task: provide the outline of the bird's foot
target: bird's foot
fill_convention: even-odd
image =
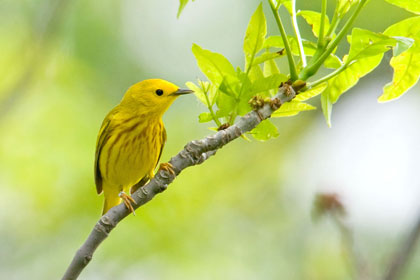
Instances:
[[[129,195],[128,195],[123,191],[122,190],[119,194],[119,196],[123,201],[128,210],[133,213],[134,217],[135,216],[135,212],[133,207],[133,203],[135,205],[137,204],[133,198]]]
[[[159,171],[162,170],[163,170],[170,173],[174,176],[176,176],[176,173],[175,173],[173,165],[169,163],[161,163],[159,167]]]

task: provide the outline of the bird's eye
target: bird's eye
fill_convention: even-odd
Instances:
[[[157,95],[159,96],[163,95],[163,90],[161,89],[157,89],[156,92]]]

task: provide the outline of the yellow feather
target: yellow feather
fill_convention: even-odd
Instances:
[[[166,140],[166,133],[161,117],[181,92],[178,87],[171,83],[160,79],[152,79],[140,82],[130,87],[119,104],[105,117],[99,132],[96,149],[95,168],[95,181],[98,194],[104,191],[104,203],[103,214],[113,207],[121,203],[120,192],[128,193],[130,189],[142,179],[152,178]],[[181,93],[188,93],[187,90]]]

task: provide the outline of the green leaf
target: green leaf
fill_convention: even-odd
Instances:
[[[259,79],[263,77],[264,77],[263,72],[260,66],[261,65],[256,65],[252,67],[251,66],[250,73],[249,71],[248,76],[251,82],[255,82],[254,81]]]
[[[338,0],[337,14],[339,18],[345,17],[343,16],[356,4],[361,0]]]
[[[293,100],[292,101],[282,104],[283,105],[270,116],[273,118],[291,116],[295,115],[302,111],[307,111],[316,109],[317,108],[309,104],[300,102]]]
[[[180,15],[187,4],[189,0],[180,0],[180,4],[178,10],[177,17],[178,19]]]
[[[384,102],[392,100],[399,97],[407,91],[417,83],[419,79],[420,75],[420,44],[416,43],[414,47],[412,47],[407,51],[391,59],[390,64],[393,67],[394,71],[393,81],[385,86],[383,93],[378,99],[379,102]]]
[[[213,120],[212,116],[211,114],[207,112],[204,112],[200,114],[199,117],[199,122],[202,123],[209,122]]]
[[[277,0],[278,5],[284,5],[285,9],[286,8],[290,15],[292,14],[292,4],[291,0]]]
[[[416,37],[420,37],[420,17],[412,17],[407,19],[406,19],[394,24],[387,28],[384,32],[385,35],[392,36],[399,36],[411,38],[416,39]]]
[[[206,96],[205,98],[205,93],[203,91],[201,87],[199,87],[192,82],[186,82],[185,85],[190,89],[194,91],[194,95],[205,105],[208,106]]]
[[[324,67],[332,69],[336,69],[343,65],[342,61],[335,55],[334,54],[330,54],[328,58],[326,59],[324,63]]]
[[[270,76],[274,74],[280,74],[280,71],[275,60],[268,60],[264,62],[263,73],[264,76],[266,77]]]
[[[384,0],[394,5],[405,9],[411,12],[418,14],[420,14],[420,1],[416,0]]]
[[[219,87],[219,90],[230,96],[235,98],[237,96],[239,87],[240,87],[240,83],[237,77],[231,76],[225,76],[222,81],[222,82]]]
[[[364,59],[358,60],[351,64],[344,70],[339,74],[328,81],[328,86],[322,93],[321,98],[322,108],[328,125],[331,126],[331,114],[332,104],[336,103],[340,96],[345,92],[351,88],[356,85],[360,78],[364,76],[376,68],[382,60],[383,54],[378,55],[369,57],[365,57]]]
[[[264,43],[263,47],[268,49],[269,48],[282,48],[281,52],[286,55],[286,51],[284,49],[284,43],[282,37],[277,35],[275,35],[267,38]],[[311,56],[315,53],[316,49],[316,45],[315,44],[311,44],[311,42],[303,39],[302,42],[304,48],[305,54],[305,55],[310,56]],[[287,36],[291,50],[292,54],[296,56],[299,56],[299,48],[298,43],[296,38],[292,36]]]
[[[411,38],[409,38],[398,36],[393,37],[396,39],[397,39],[397,43],[393,50],[393,56],[397,56],[407,50],[414,44],[415,40]]]
[[[307,10],[302,10],[304,11],[300,11],[296,14],[302,16],[306,21],[312,28],[312,32],[314,33],[315,37],[319,36],[321,17],[321,13],[313,11]],[[329,21],[328,16],[325,16],[324,25],[324,34],[326,33],[329,28],[330,24]]]
[[[217,95],[216,100],[216,104],[219,109],[218,113],[217,111],[217,116],[220,117],[225,117],[229,115],[234,109],[236,105],[236,101],[233,97],[226,94],[222,92],[221,92]]]
[[[243,115],[247,113],[251,110],[251,108],[248,102],[251,98],[253,95],[250,89],[251,87],[251,83],[250,79],[247,74],[241,71],[239,72],[238,73],[238,77],[241,83],[241,94],[239,97],[239,101],[237,107],[237,112],[239,115]],[[257,67],[253,67],[253,69],[256,68],[260,69],[258,65]]]
[[[333,78],[328,81],[328,86],[325,92],[328,92],[330,96],[332,102],[335,103],[344,92],[348,90],[352,87],[356,85],[360,78],[366,75],[376,68],[382,60],[383,54],[380,54],[375,56],[364,58],[366,59],[356,61],[339,74]]]
[[[320,94],[326,89],[327,85],[326,81],[325,83],[322,83],[317,86],[300,93],[293,99],[296,101],[304,101],[314,97]]]
[[[264,120],[256,127],[250,131],[250,133],[256,140],[265,141],[279,136],[279,134],[276,126],[269,120]]]
[[[287,81],[287,76],[283,74],[278,73],[267,77],[263,77],[257,80],[252,84],[251,88],[252,96],[258,93],[268,91],[271,89],[278,89],[281,83]]]
[[[283,76],[284,81],[287,81],[288,79],[289,78],[285,75],[280,73],[280,71],[275,60],[269,60],[265,62],[264,61],[263,73],[264,77],[268,77],[274,75],[274,74],[278,74]],[[278,90],[277,88],[272,88],[274,89],[269,90],[268,94],[266,95],[271,96],[272,96],[276,94]]]
[[[264,48],[284,48],[284,44],[281,36],[274,35],[276,36],[271,36],[266,39],[264,43]],[[336,56],[331,53],[324,63],[324,67],[336,69],[342,65],[341,60]],[[316,43],[303,39],[302,42],[304,50],[306,56],[313,56],[317,49]],[[288,36],[289,44],[290,45],[292,54],[299,57],[299,50],[298,43],[295,37],[291,36]]]
[[[209,101],[211,106],[213,106],[216,100],[216,97],[219,92],[216,86],[213,84],[207,83],[209,82],[199,81],[202,83],[204,88],[208,88],[207,97],[208,95]]]
[[[264,42],[263,47],[266,48],[284,48],[284,43],[282,37],[277,35],[273,35],[275,36],[269,36]],[[315,43],[304,39],[303,38],[302,42],[305,52],[306,55],[311,56],[316,52],[317,47]],[[292,54],[298,56],[299,54],[299,48],[297,40],[295,37],[288,35],[290,36],[287,36],[292,52]]]
[[[285,52],[281,51],[277,52],[265,52],[263,53],[259,56],[254,58],[252,65],[253,66],[266,62],[266,61],[275,59],[285,55]]]
[[[374,56],[387,51],[392,47],[394,47],[397,43],[396,39],[386,35],[380,33],[376,33],[371,31],[358,28],[354,28],[351,35],[350,42],[350,49],[347,61],[348,62],[367,57]]]
[[[267,32],[266,21],[265,16],[262,9],[262,4],[260,4],[252,16],[248,25],[245,36],[243,48],[245,56],[246,65],[248,65],[254,58],[257,52],[260,51],[263,45],[265,37]]]
[[[331,127],[331,119],[332,107],[333,103],[330,98],[329,92],[325,91],[323,91],[321,95],[321,104],[323,113],[327,123],[328,127]]]
[[[185,84],[189,89],[193,90],[195,95],[202,103],[208,107],[213,105],[215,102],[215,97],[217,93],[217,89],[214,85],[209,83],[209,82],[198,80],[198,83],[200,86],[197,85],[192,82],[186,82],[186,84]]]
[[[235,77],[236,73],[232,65],[223,55],[203,49],[199,46],[193,43],[192,51],[197,61],[197,63],[202,72],[206,75],[208,79],[218,87],[219,87],[223,80],[225,76]]]
[[[415,42],[414,45],[407,50],[392,58],[390,63],[394,70],[393,81],[385,86],[383,94],[378,99],[379,102],[384,102],[392,100],[401,96],[418,82],[420,75],[420,17],[413,17],[397,23],[389,27],[384,33],[390,36],[401,36],[414,38]]]
[[[273,35],[275,36],[270,36],[266,38],[263,44],[263,48],[268,48],[272,47],[279,48],[284,48],[284,43],[281,36],[277,35]]]
[[[303,39],[302,38],[302,43],[305,54],[305,55],[309,56],[313,56],[313,55],[316,51],[316,44],[313,42]],[[290,36],[289,41],[292,51],[292,53],[297,56],[299,55],[299,48],[297,39],[295,37],[291,37]]]

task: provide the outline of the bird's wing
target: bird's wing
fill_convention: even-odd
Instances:
[[[162,142],[161,147],[157,161],[155,167],[156,167],[159,162],[167,137],[166,131],[163,125],[162,124],[161,144]],[[131,191],[130,189],[131,194],[138,190],[138,189],[146,184],[149,179],[150,179],[148,175],[146,175],[136,184],[132,187],[131,186]]]
[[[103,146],[105,143],[110,129],[113,112],[110,112],[106,117],[103,122],[98,135],[96,147],[95,160],[94,170],[95,176],[95,181],[97,193],[100,194],[102,191],[102,176],[99,164],[99,161],[101,153]]]
[[[161,147],[157,161],[155,167],[156,167],[159,162],[160,158],[162,154],[163,149],[166,142],[167,136],[165,127],[162,124],[161,144],[162,142]]]

